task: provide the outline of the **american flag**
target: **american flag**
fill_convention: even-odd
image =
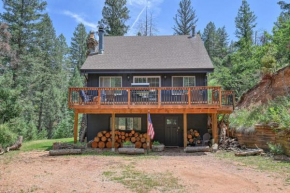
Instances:
[[[148,136],[149,134],[151,141],[153,139],[155,134],[153,126],[151,119],[150,113],[148,113]]]

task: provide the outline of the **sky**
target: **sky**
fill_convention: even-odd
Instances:
[[[47,11],[53,22],[57,35],[64,34],[68,43],[70,43],[71,38],[78,23],[82,22],[86,27],[87,31],[93,30],[96,31],[98,22],[102,17],[102,10],[105,0],[47,0]],[[197,26],[197,30],[202,32],[207,24],[211,21],[215,23],[216,27],[221,27],[225,26],[231,40],[235,40],[235,18],[242,1],[243,0],[192,0],[192,4],[196,12],[198,19]],[[173,18],[177,12],[178,6],[180,0],[148,0],[148,10],[153,13],[156,26],[158,30],[157,35],[171,35],[175,32],[173,30],[174,22]],[[278,0],[247,0],[251,8],[257,17],[257,26],[255,30],[271,32],[273,25],[280,13],[280,8],[277,4]],[[137,29],[138,23],[145,15],[146,0],[127,0],[127,6],[130,11],[130,18],[127,23],[130,27],[130,29],[126,35],[131,36],[137,34]],[[1,0],[0,7],[0,12],[3,12],[3,4]]]

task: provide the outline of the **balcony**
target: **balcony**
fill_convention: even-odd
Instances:
[[[163,87],[141,88],[132,87],[128,88],[103,88],[93,87],[73,88],[69,88],[69,100],[68,102],[69,108],[75,109],[81,112],[101,112],[102,109],[104,113],[109,110],[131,109],[141,109],[145,110],[158,109],[197,109],[202,113],[201,109],[206,110],[211,109],[217,111],[224,111],[231,112],[234,108],[234,91],[222,91],[220,87],[209,87]]]

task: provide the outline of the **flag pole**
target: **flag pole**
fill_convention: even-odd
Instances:
[[[148,110],[147,115],[147,139],[146,137],[147,145],[147,154],[149,154],[150,143],[149,128],[149,116],[150,110]]]

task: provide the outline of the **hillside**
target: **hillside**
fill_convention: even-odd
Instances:
[[[245,108],[252,106],[258,106],[262,104],[266,104],[269,100],[273,100],[278,97],[283,96],[289,96],[290,92],[290,65],[279,70],[269,78],[261,80],[260,83],[242,95],[241,100],[238,102],[237,107],[238,109]]]

